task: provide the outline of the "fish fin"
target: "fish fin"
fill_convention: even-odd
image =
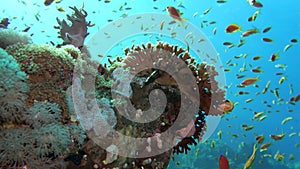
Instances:
[[[260,29],[255,26],[251,26],[253,27],[253,29],[257,30],[257,33],[260,33],[261,32]]]
[[[180,20],[176,20],[174,21],[179,21],[182,27],[183,25],[184,27],[184,22],[189,19],[185,18],[181,18]]]
[[[278,54],[280,54],[280,50],[279,50],[275,53],[276,57],[275,61],[282,58],[283,57]]]
[[[243,27],[241,26],[238,27],[240,28],[236,30],[240,32],[243,33]]]
[[[260,76],[257,76],[257,81],[260,82],[261,81]]]

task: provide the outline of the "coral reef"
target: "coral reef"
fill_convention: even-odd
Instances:
[[[10,29],[0,29],[0,48],[5,49],[9,46],[20,43],[21,44],[28,44],[32,43],[31,37],[30,37],[28,33],[24,32],[20,32],[16,30]]]
[[[26,107],[25,101],[27,98],[27,93],[29,89],[27,82],[27,77],[25,73],[21,71],[18,64],[14,58],[6,53],[3,49],[0,49],[0,80],[1,78],[0,85],[0,124],[7,123],[21,123],[24,119],[22,115],[26,111],[25,107]]]
[[[100,65],[92,60],[84,41],[88,34],[87,27],[93,25],[86,21],[87,12],[82,9],[70,7],[75,12],[71,16],[67,14],[67,19],[72,22],[69,26],[66,20],[61,20],[57,18],[59,33],[64,42],[56,47],[49,45],[31,44],[29,39],[12,41],[4,39],[3,47],[7,53],[1,50],[1,57],[10,57],[3,64],[4,76],[10,76],[13,85],[9,88],[5,86],[7,82],[1,82],[3,95],[0,103],[7,107],[8,103],[6,99],[11,98],[15,103],[9,109],[1,110],[2,121],[0,129],[0,144],[6,146],[0,147],[0,164],[2,168],[9,167],[18,168],[22,167],[37,168],[41,166],[45,168],[111,168],[115,167],[132,168],[166,168],[173,153],[187,153],[192,145],[196,145],[200,141],[205,128],[205,116],[210,115],[219,115],[223,113],[216,108],[225,101],[224,91],[218,87],[218,83],[214,79],[218,74],[213,66],[198,62],[185,50],[175,45],[160,42],[155,45],[150,43],[125,49],[125,56],[109,61],[110,65]],[[122,150],[118,147],[125,147],[125,151],[133,157],[137,154],[146,155],[140,158],[122,157]],[[105,148],[95,143],[94,137],[106,137]],[[145,138],[140,142],[136,143],[130,142],[130,138]],[[175,58],[181,61],[183,65],[168,61]],[[11,90],[20,94],[16,97],[9,96]],[[167,71],[172,70],[178,75],[177,79]],[[194,85],[187,80],[191,77],[196,81]],[[10,35],[20,40],[19,33]],[[160,70],[157,66],[165,66],[167,70]],[[76,71],[81,73],[79,77],[75,77]],[[165,148],[171,144],[176,147]],[[6,27],[5,19],[1,24]],[[193,119],[185,118],[190,115]],[[94,88],[90,88],[91,81]],[[178,120],[179,124],[174,125]],[[167,130],[172,127],[172,131]],[[162,135],[167,132],[167,136]],[[185,114],[181,115],[182,110]],[[16,141],[12,143],[12,139]]]
[[[63,39],[63,45],[70,44],[74,45],[74,46],[79,48],[83,47],[85,38],[88,36],[87,28],[90,24],[91,23],[86,21],[87,12],[83,9],[78,10],[76,7],[70,7],[73,11],[74,9],[74,14],[70,15],[67,15],[67,19],[72,22],[70,27],[65,20],[59,20],[57,17],[57,21],[59,25],[59,26],[54,27],[58,29],[59,29],[59,34],[61,35],[58,37]]]
[[[48,101],[52,103],[58,103],[62,111],[63,117],[67,116],[67,108],[65,102],[65,91],[71,84],[73,68],[75,63],[75,59],[73,58],[71,54],[75,55],[81,55],[74,49],[73,51],[77,52],[68,53],[71,47],[69,47],[67,51],[65,49],[58,49],[50,45],[30,44],[18,44],[7,47],[6,51],[10,54],[16,59],[20,66],[22,71],[23,71],[28,75],[28,79],[30,90],[28,94],[27,105],[33,106],[34,100],[39,101]]]
[[[159,42],[157,45],[150,44],[142,45],[142,47],[134,46],[125,50],[125,57],[118,57],[114,60],[109,60],[110,65],[100,65],[96,77],[96,97],[98,101],[98,105],[106,110],[114,110],[114,112],[105,118],[113,129],[124,135],[136,138],[148,138],[147,141],[139,144],[133,144],[125,138],[117,135],[107,138],[109,143],[113,143],[109,139],[120,139],[118,143],[125,144],[117,146],[126,147],[127,153],[132,153],[147,154],[163,148],[169,142],[177,142],[176,146],[172,149],[161,154],[144,158],[129,158],[118,155],[119,149],[112,144],[107,144],[107,149],[100,148],[93,140],[88,140],[83,146],[83,151],[86,152],[88,160],[86,166],[91,166],[96,165],[100,168],[111,168],[115,167],[132,168],[166,168],[173,153],[187,153],[191,146],[197,144],[205,130],[205,115],[218,115],[224,113],[217,110],[217,106],[225,101],[224,96],[224,91],[218,88],[218,83],[213,79],[217,74],[213,66],[208,65],[204,63],[198,63],[182,48]],[[184,83],[184,87],[183,95],[190,97],[186,101],[191,103],[196,102],[199,106],[196,112],[188,112],[193,115],[194,119],[187,122],[188,126],[180,125],[175,129],[179,136],[171,136],[166,142],[162,142],[162,133],[166,131],[174,124],[175,120],[185,121],[184,117],[178,115],[181,105],[181,92],[174,78],[163,71],[153,69],[149,67],[159,64],[164,64],[163,59],[168,59],[168,57],[175,57],[181,59],[193,73],[196,82],[195,86],[199,88],[199,93],[201,102],[196,98],[192,97],[193,88],[191,84]],[[157,111],[144,111],[150,108],[151,104],[159,104],[162,100],[151,101],[151,90],[161,89],[165,94],[167,102],[164,112],[156,119],[148,123],[137,123],[124,117],[126,115],[132,119],[145,120],[152,117]],[[75,103],[78,107],[83,108],[80,112],[84,112],[88,111],[90,102],[88,98],[88,93],[82,85],[79,78],[73,82],[74,91],[79,92],[78,97],[82,97],[81,102],[75,98]],[[79,113],[81,119],[80,121],[87,130],[90,139],[97,136],[95,129],[95,124],[85,123],[93,121],[92,117]],[[185,78],[186,71],[179,67],[175,69],[181,78]],[[113,99],[112,95],[128,98],[127,104],[123,104],[124,100]],[[129,73],[130,71],[138,71],[133,78]],[[87,63],[82,62],[80,69],[84,70]],[[135,106],[128,109],[128,102],[132,103]],[[122,83],[131,79],[130,85]],[[115,154],[112,154],[108,151],[110,147]],[[215,94],[215,100],[212,100],[212,94]],[[216,89],[212,92],[213,84]],[[119,110],[128,110],[123,113]],[[116,125],[114,120],[115,116],[117,120]],[[91,119],[82,121],[82,118]],[[93,75],[96,70],[91,70]],[[82,74],[88,74],[87,70]],[[154,91],[154,95],[159,94]],[[96,114],[101,113],[92,111]],[[108,122],[112,119],[112,123]],[[105,134],[109,135],[109,131]],[[83,91],[87,93],[80,93]]]
[[[1,125],[0,130],[0,144],[2,145],[0,149],[0,167],[6,167],[19,168],[25,166],[38,169],[41,165],[47,168],[63,168],[67,166],[68,163],[62,159],[70,153],[78,151],[83,143],[85,138],[85,134],[82,128],[73,123],[74,124],[63,124],[60,112],[61,111],[56,104],[41,102],[35,102],[34,107],[28,108],[29,114],[23,113],[25,120],[23,124],[11,124]]]
[[[70,162],[63,160],[69,154],[77,152],[84,143],[86,136],[84,130],[76,122],[71,120],[70,115],[67,111],[63,112],[61,108],[67,109],[65,101],[65,90],[71,83],[72,73],[74,62],[74,57],[80,57],[80,50],[71,47],[67,47],[60,49],[47,45],[27,44],[15,44],[6,48],[7,52],[0,48],[1,81],[0,86],[0,105],[1,103],[0,114],[1,119],[0,124],[0,168],[16,168],[27,167],[37,169],[41,167],[48,168],[65,168]]]
[[[216,109],[224,100],[224,91],[216,87],[212,93],[212,86],[219,86],[214,78],[217,74],[213,67],[204,63],[198,63],[182,48],[159,42],[155,45],[149,43],[141,47],[134,46],[125,50],[125,57],[117,57],[115,61],[109,60],[111,65],[99,65],[95,62],[90,60],[90,55],[83,45],[84,53],[80,52],[78,48],[70,45],[59,48],[49,45],[27,44],[17,44],[11,45],[6,48],[7,53],[13,56],[21,68],[12,71],[24,71],[23,75],[29,79],[21,81],[29,85],[29,92],[25,92],[21,102],[24,109],[20,115],[20,122],[11,124],[10,130],[29,130],[24,137],[29,139],[24,148],[32,147],[28,155],[29,159],[25,161],[17,158],[1,159],[4,166],[33,166],[37,164],[50,167],[51,162],[53,168],[62,168],[68,165],[72,168],[91,167],[95,165],[99,167],[150,168],[166,168],[173,153],[187,153],[191,145],[196,145],[200,139],[205,128],[205,115],[217,115],[223,113]],[[150,154],[164,148],[171,143],[176,143],[174,148],[154,156],[142,158],[130,158],[120,156],[118,146],[126,147],[128,153]],[[193,120],[187,121],[184,116],[179,116],[182,101],[191,105],[199,105],[195,112],[186,112],[192,114]],[[186,83],[187,70],[172,62],[168,63],[164,61],[171,57],[180,59],[188,68],[195,80],[195,84]],[[165,64],[170,68],[174,67],[179,75],[179,80],[183,82],[182,89],[174,78],[167,72],[150,67]],[[148,138],[143,142],[136,144],[132,143],[126,138],[117,135],[111,136],[111,129],[117,130],[121,134],[137,138]],[[167,131],[176,121],[181,121],[188,125],[179,124],[174,130],[176,134],[165,140],[162,133]],[[102,148],[93,142],[92,138],[102,135],[108,137],[106,149]],[[93,74],[95,78],[95,93],[91,93],[88,84],[81,84],[81,80],[92,82],[89,75]],[[81,71],[81,76],[72,80],[76,60],[78,64],[77,71]],[[76,16],[83,18],[85,25],[85,13],[79,13],[78,9],[74,8]],[[80,94],[75,98],[70,91],[66,90],[72,85],[73,90]],[[150,98],[160,98],[159,89],[165,93],[165,99],[154,100]],[[112,98],[114,96],[130,98],[124,101]],[[135,70],[144,69],[134,76],[129,75]],[[114,145],[111,139],[117,139],[122,145]],[[192,95],[195,91],[199,92],[200,100]],[[89,99],[91,95],[96,95],[96,103]],[[141,122],[137,123],[127,119],[124,115]],[[25,150],[20,146],[17,153],[22,154]],[[84,127],[89,138],[87,139],[83,130],[80,125]],[[100,111],[95,110],[92,105],[97,105]],[[10,153],[6,149],[2,149],[3,154]],[[92,111],[93,115],[87,115],[87,111]],[[150,109],[151,105],[156,105],[155,109]],[[150,119],[154,119],[148,123],[142,123]],[[131,84],[122,82],[131,80]],[[128,107],[129,103],[133,103],[133,107]],[[163,109],[163,114],[157,114]],[[119,110],[128,110],[123,113]],[[2,131],[7,131],[5,126]],[[107,133],[102,133],[104,128]],[[216,99],[212,99],[213,93]],[[17,115],[15,110],[13,117]],[[183,107],[185,111],[190,110]],[[5,139],[0,141],[5,143]],[[69,29],[73,29],[73,25]]]

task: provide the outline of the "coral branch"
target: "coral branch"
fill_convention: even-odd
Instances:
[[[87,27],[87,26],[91,23],[86,21],[87,12],[83,9],[80,9],[80,10],[75,7],[69,7],[75,12],[70,16],[71,15],[67,15],[67,18],[70,22],[71,20],[71,27],[66,21],[65,19],[61,20],[57,18],[57,23],[58,21],[59,26],[54,28],[60,29],[59,30],[59,34],[60,34],[58,37],[63,39],[64,43],[61,45],[72,44],[77,47],[80,48],[84,45],[84,41],[87,36],[88,36]]]
[[[10,23],[8,18],[3,18],[0,23],[0,28],[2,28],[7,29],[7,28]]]

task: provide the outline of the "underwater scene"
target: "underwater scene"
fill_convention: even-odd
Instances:
[[[300,80],[299,76],[300,52],[300,1],[290,0],[280,1],[258,0],[87,0],[11,0],[1,2],[0,34],[0,169],[171,169],[300,169]]]

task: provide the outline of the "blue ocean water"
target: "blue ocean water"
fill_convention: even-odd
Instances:
[[[252,147],[256,143],[255,136],[264,134],[265,138],[264,144],[271,141],[272,145],[264,152],[258,152],[252,168],[263,168],[267,166],[275,168],[300,168],[300,118],[300,103],[293,105],[289,103],[290,98],[300,93],[300,80],[299,76],[300,50],[298,42],[284,52],[285,45],[292,44],[291,39],[300,39],[300,1],[290,0],[276,1],[260,0],[264,7],[260,8],[253,7],[245,0],[228,0],[224,3],[218,3],[214,0],[191,1],[183,0],[147,0],[143,1],[133,0],[123,1],[111,0],[108,4],[102,0],[91,0],[87,1],[79,0],[63,0],[59,3],[54,3],[48,6],[44,5],[42,0],[12,0],[1,3],[2,17],[8,17],[11,23],[8,27],[20,30],[31,27],[28,32],[33,34],[32,38],[34,43],[47,43],[51,40],[55,43],[61,43],[56,30],[52,27],[57,24],[56,18],[66,18],[65,15],[73,12],[68,6],[84,7],[88,14],[87,19],[96,25],[88,29],[89,35],[86,40],[87,41],[99,30],[110,22],[107,20],[116,20],[125,15],[154,12],[169,15],[164,9],[168,6],[173,6],[182,12],[182,17],[199,29],[211,42],[215,48],[224,67],[231,69],[225,73],[227,90],[226,98],[234,102],[235,106],[233,111],[223,116],[219,125],[211,137],[205,142],[196,146],[187,154],[175,155],[168,168],[218,168],[218,159],[221,154],[226,155],[230,163],[230,168],[243,168],[244,164],[252,153]],[[229,48],[222,43],[229,42],[238,44],[241,38],[241,32],[257,27],[259,33],[243,38],[246,43],[242,46]],[[248,77],[258,77],[259,81],[254,85],[243,88],[235,87]],[[242,30],[234,33],[226,33],[225,28],[231,24],[238,24]],[[264,121],[253,120],[254,112],[262,112],[268,117]],[[275,141],[268,135],[285,133],[285,137],[281,140]],[[269,61],[271,54],[279,53],[280,58],[273,62]],[[268,81],[271,81],[269,91],[264,94],[260,94]],[[165,41],[178,44],[187,47],[184,43],[165,37]],[[248,18],[258,10],[259,12],[255,21],[249,22]],[[274,158],[278,151],[285,156],[281,162]],[[135,38],[137,43],[145,43],[152,40],[142,38]],[[247,132],[241,127],[245,124],[255,127]],[[254,73],[250,70],[259,66],[263,73]],[[274,66],[278,64],[284,64],[288,67],[284,70]],[[274,42],[264,42],[261,38],[272,38]],[[272,27],[268,33],[262,33],[263,29],[270,26]],[[247,71],[242,72],[238,71],[245,63]],[[282,124],[282,120],[291,116],[292,120]],[[130,41],[124,40],[123,46],[131,46]],[[280,85],[279,81],[282,76],[286,76],[286,80]],[[262,56],[261,60],[253,61],[253,56]],[[271,91],[277,90],[279,94],[278,99]],[[240,95],[238,91],[246,91],[250,94]],[[236,74],[245,75],[245,78],[238,79]],[[231,66],[225,63],[230,61],[238,66]],[[65,12],[58,11],[59,6],[64,8]],[[246,104],[246,99],[254,99]],[[222,130],[222,138],[217,137]],[[207,14],[202,13],[211,7]],[[275,75],[279,72],[283,72],[283,75]],[[293,92],[289,91],[292,84]],[[264,154],[270,154],[270,156],[264,157]],[[241,58],[234,57],[242,54]],[[295,132],[295,136],[288,136]],[[212,141],[216,143],[212,147]],[[293,153],[294,159],[290,158]],[[212,20],[216,22],[211,24]]]

